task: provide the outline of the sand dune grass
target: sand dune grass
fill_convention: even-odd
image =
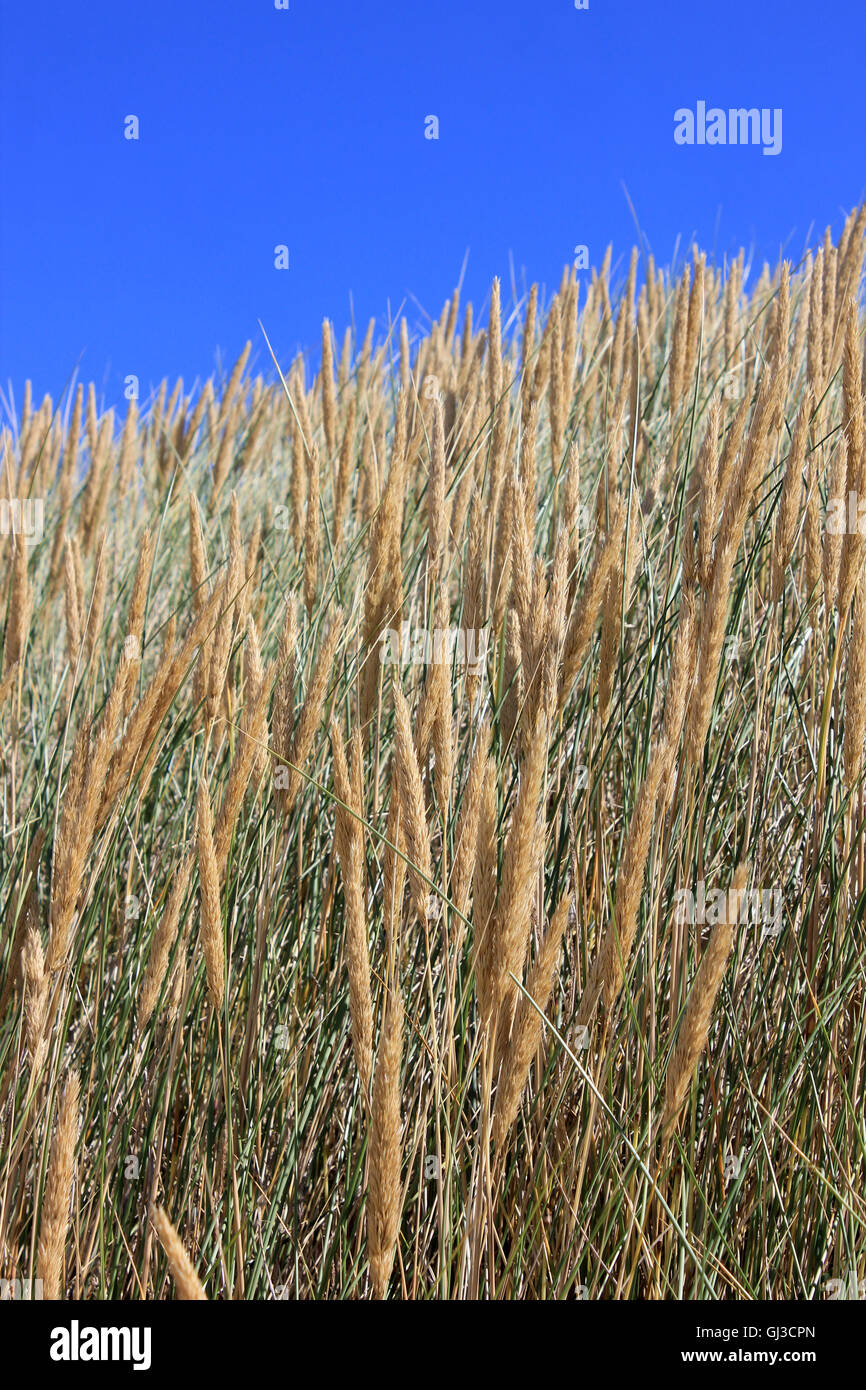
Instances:
[[[400,322],[339,348],[326,321],[317,375],[303,360],[251,376],[247,349],[231,373],[191,392],[167,383],[119,420],[80,386],[58,403],[27,400],[2,431],[2,493],[13,532],[43,504],[42,531],[0,537],[2,591],[0,929],[0,1271],[64,1297],[816,1298],[864,1261],[864,739],[866,735],[866,550],[848,503],[866,496],[861,289],[866,211],[795,265],[713,267],[698,250],[672,272],[632,259],[506,304],[497,281],[476,320],[456,292],[422,331]]]

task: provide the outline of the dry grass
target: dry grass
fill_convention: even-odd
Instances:
[[[275,383],[249,375],[249,344],[230,374],[188,397],[180,381],[115,421],[91,388],[25,408],[0,437],[3,497],[44,500],[45,534],[2,539],[0,954],[0,1277],[42,1277],[50,1297],[526,1297],[807,1298],[866,1258],[864,1197],[866,588],[863,535],[828,526],[835,500],[866,493],[861,289],[866,211],[796,265],[713,267],[698,251],[674,273],[633,257],[620,284],[607,256],[585,292],[570,269],[552,297],[534,287],[510,305],[495,282],[481,330],[455,294],[420,335],[402,318],[385,340],[338,341],[326,320],[317,376],[300,356]],[[749,891],[774,928],[728,911],[691,923],[675,909],[698,886]]]

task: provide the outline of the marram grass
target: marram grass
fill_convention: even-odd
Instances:
[[[249,345],[230,374],[191,394],[167,384],[117,422],[90,387],[22,407],[2,428],[0,738],[0,1278],[43,1281],[45,1296],[64,1298],[810,1298],[866,1263],[864,1178],[866,589],[863,318],[860,303],[866,209],[796,264],[713,267],[698,250],[674,273],[632,260],[620,284],[607,257],[588,285],[568,269],[552,298],[533,288],[509,305],[495,281],[481,327],[455,292],[429,330],[414,336],[406,320],[338,350],[327,320],[313,378],[304,360],[251,379]]]

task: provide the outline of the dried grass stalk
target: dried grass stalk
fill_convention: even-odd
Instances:
[[[179,1300],[207,1301],[207,1295],[194,1266],[178,1233],[162,1207],[156,1207],[152,1213],[152,1220],[162,1247],[165,1252],[178,1295]]]
[[[61,1096],[57,1123],[51,1147],[41,1214],[37,1255],[37,1278],[42,1280],[44,1299],[60,1300],[63,1290],[63,1259],[70,1221],[70,1209],[79,1123],[80,1079],[74,1070],[68,1077]]]

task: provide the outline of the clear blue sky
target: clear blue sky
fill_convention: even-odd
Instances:
[[[291,0],[288,12],[268,0],[87,0],[2,0],[0,46],[0,386],[20,397],[25,378],[57,398],[73,368],[102,387],[106,405],[122,404],[122,378],[135,372],[143,387],[181,374],[188,388],[252,339],[259,366],[270,365],[256,321],[261,318],[282,361],[316,344],[326,314],[341,337],[353,314],[362,335],[369,316],[438,314],[468,255],[464,292],[481,314],[492,276],[554,286],[578,242],[597,265],[609,240],[623,262],[636,238],[626,188],[646,240],[660,263],[695,237],[719,258],[745,242],[759,259],[793,256],[866,195],[866,21],[862,0],[728,0],[723,4],[594,0],[580,13],[571,0],[366,0]],[[783,151],[766,157],[760,147],[676,146],[673,111],[701,100],[713,105],[783,108]],[[124,140],[124,117],[139,116],[140,140]],[[274,246],[289,246],[290,269],[274,269]],[[425,116],[439,117],[439,141],[424,139]]]

